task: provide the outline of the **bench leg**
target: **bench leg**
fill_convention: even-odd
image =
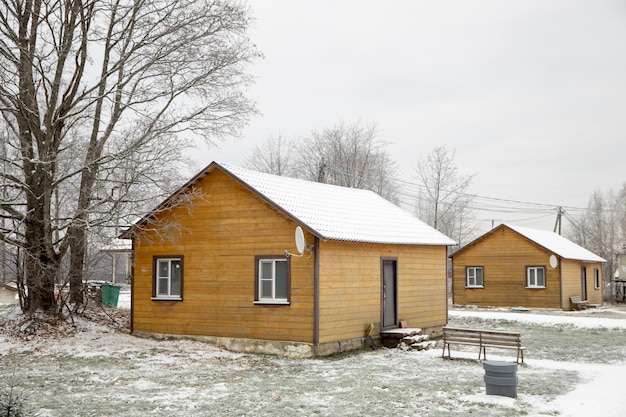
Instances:
[[[442,354],[442,358],[445,358],[446,345],[448,349],[448,359],[452,358],[451,357],[450,348],[450,344],[448,343],[444,343],[443,348]]]

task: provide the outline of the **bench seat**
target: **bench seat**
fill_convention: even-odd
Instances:
[[[585,309],[588,307],[588,301],[584,300],[583,299],[582,301],[580,296],[570,296],[570,301],[574,309],[580,310]]]
[[[443,347],[442,358],[445,357],[446,348],[448,349],[448,353],[447,357],[451,359],[450,344],[469,345],[479,346],[479,353],[478,360],[482,358],[486,360],[486,347],[506,349],[517,349],[517,356],[516,363],[524,362],[524,358],[523,353],[525,349],[521,343],[521,333],[511,332],[447,327],[443,327]]]

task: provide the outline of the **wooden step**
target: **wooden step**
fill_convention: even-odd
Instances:
[[[421,334],[422,330],[421,328],[395,328],[391,329],[383,330],[380,333],[381,340],[384,346],[389,347],[397,347],[401,343],[403,338],[408,337],[416,336]]]
[[[423,335],[419,334],[419,335],[408,336],[402,338],[402,342],[406,343],[410,345],[415,343],[419,343],[427,341],[429,341],[429,336],[427,335]]]

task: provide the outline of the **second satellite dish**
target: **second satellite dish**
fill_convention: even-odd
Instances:
[[[549,259],[549,264],[551,268],[556,268],[558,264],[558,261],[555,255],[551,255]]]
[[[297,226],[295,230],[295,242],[297,251],[301,254],[305,253],[304,252],[306,247],[306,243],[303,231],[301,227]]]

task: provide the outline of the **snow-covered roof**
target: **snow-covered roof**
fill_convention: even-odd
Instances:
[[[0,287],[5,288],[9,290],[16,291],[18,290],[18,286],[17,282],[13,281],[7,281],[9,282],[4,282],[0,283]]]
[[[110,243],[102,248],[101,251],[106,252],[126,252],[132,250],[132,242],[128,240],[124,239],[112,239]]]
[[[549,231],[522,227],[509,224],[504,225],[531,240],[562,258],[592,262],[606,262],[606,260],[586,249],[556,233]]]
[[[243,184],[289,216],[320,239],[375,243],[427,245],[456,245],[455,241],[423,222],[413,215],[381,197],[372,191],[343,187],[262,173],[227,164],[213,162],[208,169],[217,167]]]

